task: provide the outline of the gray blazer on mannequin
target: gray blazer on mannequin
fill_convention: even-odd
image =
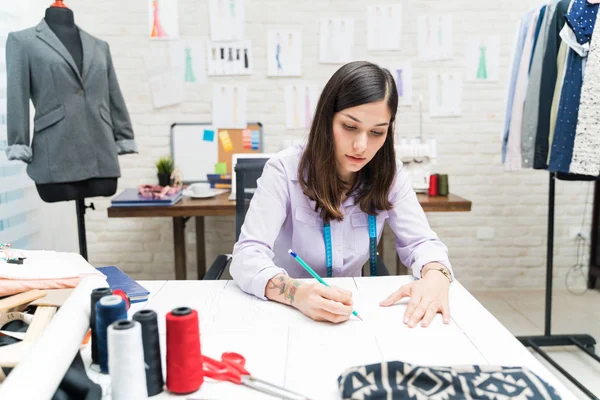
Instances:
[[[120,177],[118,154],[137,153],[131,122],[115,73],[108,44],[79,29],[83,52],[83,69],[81,75],[69,52],[43,19],[36,27],[8,34],[6,46],[7,75],[7,126],[8,146],[5,150],[9,160],[21,160],[28,163],[27,173],[38,184],[82,181],[91,178],[105,178]],[[30,148],[29,105],[30,97],[35,108],[33,141]]]

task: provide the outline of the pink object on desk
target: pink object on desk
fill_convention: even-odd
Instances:
[[[177,193],[181,189],[179,188],[169,186],[151,185],[139,185],[138,190],[139,194],[143,197],[153,199],[164,199],[168,195]]]

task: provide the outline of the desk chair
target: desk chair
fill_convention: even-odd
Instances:
[[[246,213],[253,195],[257,187],[257,180],[262,174],[266,159],[246,159],[239,160],[235,167],[236,177],[236,225],[236,242],[238,241],[244,221]],[[219,280],[232,260],[232,254],[219,254],[205,275],[203,280]],[[376,276],[390,276],[389,272],[384,263],[381,255],[378,255],[378,260]]]
[[[253,195],[257,187],[257,180],[261,175],[267,160],[263,158],[259,159],[248,159],[239,159],[235,166],[236,181],[234,183],[236,186],[236,214],[235,218],[236,238],[236,243],[239,238],[246,213]],[[228,266],[232,258],[232,254],[219,254],[205,275],[203,280],[219,280]]]

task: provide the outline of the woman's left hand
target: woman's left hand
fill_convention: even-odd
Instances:
[[[404,321],[410,328],[415,327],[421,321],[421,327],[427,327],[438,312],[442,313],[444,324],[450,323],[449,298],[449,287],[450,283],[447,277],[440,272],[435,270],[429,269],[424,274],[423,278],[403,286],[379,304],[382,306],[390,306],[404,297],[411,297],[404,316]]]

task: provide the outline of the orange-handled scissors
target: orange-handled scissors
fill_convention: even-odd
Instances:
[[[253,377],[245,368],[246,361],[244,357],[237,353],[226,352],[222,354],[220,361],[211,358],[203,355],[203,369],[206,377],[222,381],[229,381],[236,384],[242,384],[259,391],[282,398],[292,400],[309,400],[307,397],[288,390],[284,388]]]

